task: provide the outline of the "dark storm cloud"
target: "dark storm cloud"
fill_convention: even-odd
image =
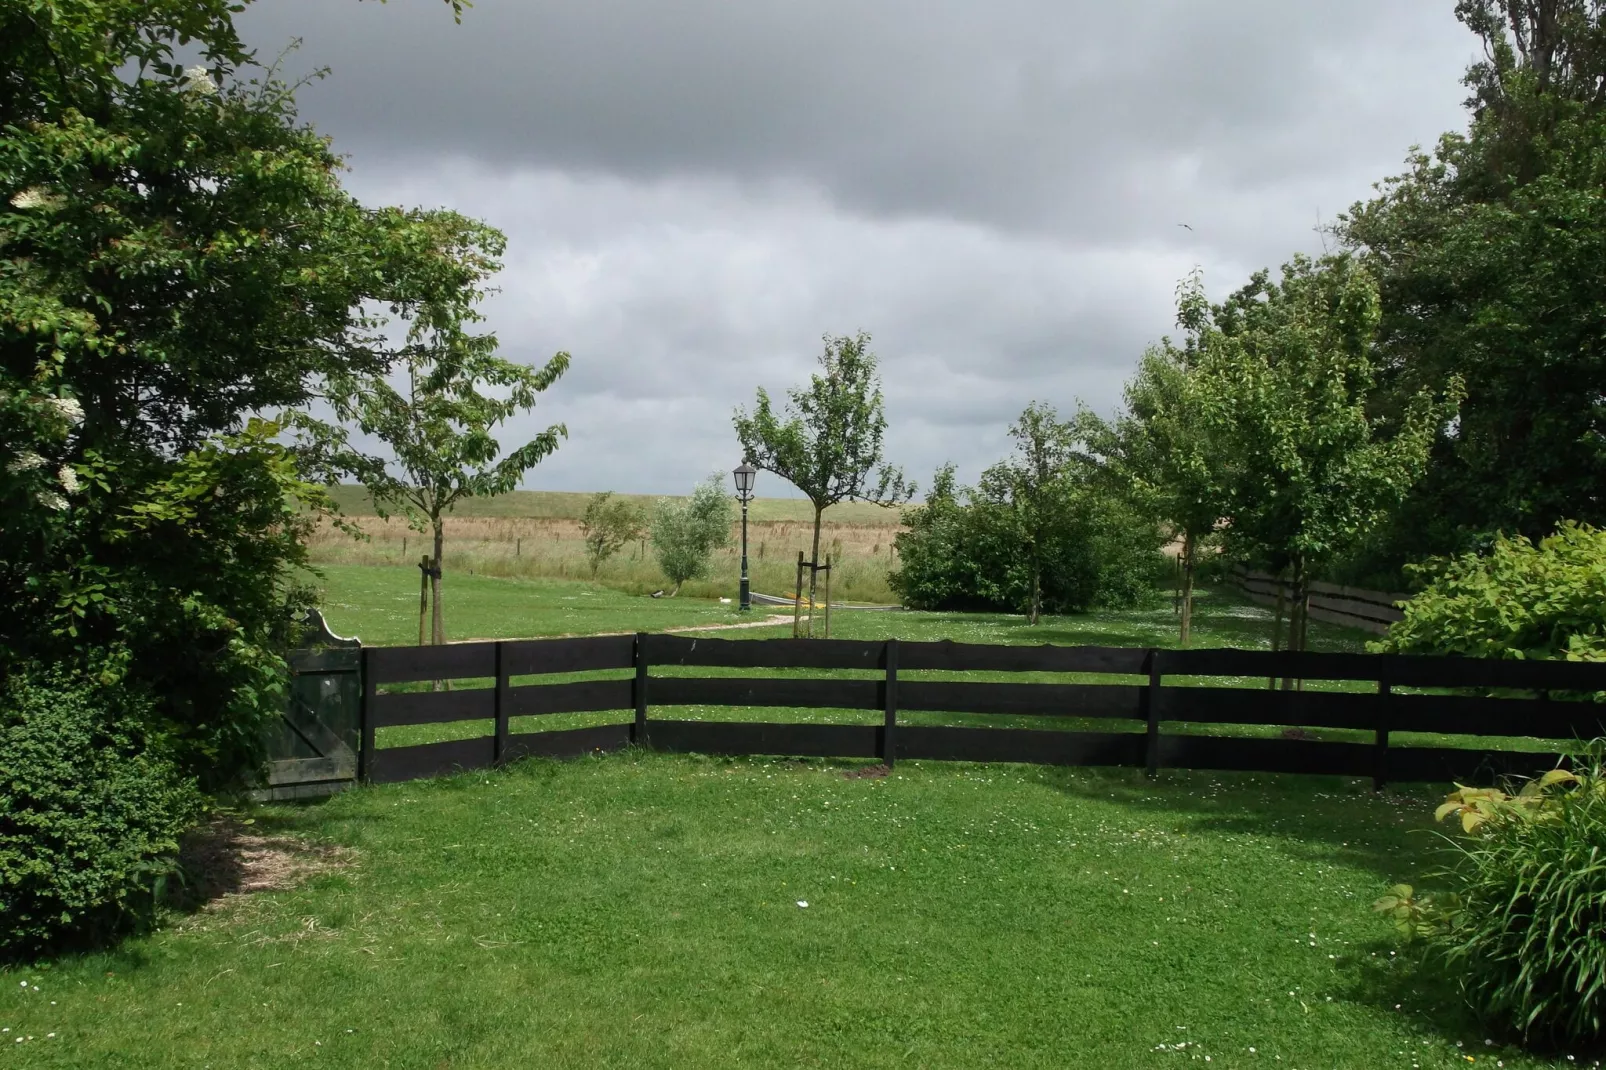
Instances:
[[[562,347],[575,355],[574,367],[520,432],[564,419],[572,439],[533,475],[533,485],[667,492],[735,462],[730,409],[807,378],[824,332],[872,331],[885,374],[891,454],[922,480],[936,464],[953,459],[968,479],[1006,448],[1004,429],[1029,399],[1109,408],[1141,350],[1171,328],[1173,287],[1196,264],[1218,295],[1256,268],[1320,246],[1315,230],[1399,167],[1407,147],[1461,124],[1459,75],[1475,43],[1453,20],[1451,0],[1251,0],[1215,5],[1189,0],[1036,0],[783,3],[480,0],[457,27],[439,0],[262,0],[241,19],[246,35],[268,57],[293,35],[306,38],[287,70],[329,65],[333,76],[302,91],[302,111],[352,159],[351,185],[367,201],[449,206],[486,219],[509,233],[508,263],[487,313],[508,354],[535,361]]]

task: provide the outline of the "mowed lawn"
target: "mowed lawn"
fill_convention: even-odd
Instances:
[[[264,810],[261,826],[355,849],[352,862],[297,889],[239,898],[112,952],[0,973],[1,1063],[34,1067],[976,1067],[1162,1067],[1210,1060],[1213,1067],[1367,1068],[1408,1067],[1580,1065],[1494,1047],[1446,1001],[1441,983],[1409,966],[1368,904],[1391,882],[1417,876],[1430,843],[1430,793],[1374,795],[1360,783],[1311,778],[1104,771],[902,762],[890,779],[847,778],[848,764],[666,756],[640,752],[356,791],[316,806]]]
[[[1162,772],[903,762],[888,778],[848,776],[865,763],[714,758],[633,751],[567,763],[531,761],[498,771],[357,790],[316,805],[258,809],[254,831],[346,849],[337,865],[294,888],[230,898],[111,951],[0,972],[0,1067],[1021,1067],[1212,1067],[1371,1068],[1592,1066],[1595,1056],[1539,1058],[1496,1044],[1459,1010],[1443,979],[1413,967],[1369,905],[1394,881],[1415,880],[1433,864],[1435,784],[1375,794],[1364,781],[1310,777]],[[718,603],[635,598],[582,584],[463,579],[458,580],[454,636],[509,636],[640,630],[737,619]],[[1176,620],[1168,606],[1047,620],[1033,629],[1015,616],[860,612],[834,616],[836,633],[859,638],[1170,645]],[[329,569],[326,604],[334,630],[380,642],[406,641],[405,570]],[[1198,645],[1266,646],[1269,615],[1221,593],[1200,602]],[[1312,626],[1316,647],[1355,650],[1357,633]],[[674,715],[812,717],[816,711],[682,711]],[[789,633],[789,627],[725,633],[753,637]]]

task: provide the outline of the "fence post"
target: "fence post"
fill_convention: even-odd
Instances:
[[[1387,781],[1388,751],[1390,729],[1391,683],[1386,679],[1379,679],[1378,684],[1378,715],[1374,746],[1374,766],[1373,791],[1381,791]]]
[[[493,764],[499,766],[505,761],[509,740],[510,680],[506,665],[506,643],[498,641],[495,646],[495,689],[493,703],[495,726],[493,749]]]
[[[632,735],[632,742],[643,746],[647,744],[647,699],[648,663],[646,645],[647,633],[637,633],[635,647],[635,675],[634,692],[636,717]]]
[[[802,600],[803,596],[802,589],[802,581],[804,561],[804,552],[799,549],[796,574],[796,583],[794,605],[794,623],[793,638],[800,638]],[[811,603],[811,620],[812,618],[812,601]]]
[[[1145,693],[1145,711],[1147,720],[1146,757],[1147,776],[1155,776],[1159,766],[1159,717],[1161,678],[1160,651],[1151,649],[1149,653],[1149,683]]]
[[[889,769],[893,767],[895,758],[895,736],[897,696],[898,642],[895,638],[885,641],[885,717],[882,738],[882,760]]]
[[[373,723],[373,710],[377,687],[371,665],[372,649],[363,648],[360,655],[361,697],[359,708],[360,735],[358,753],[358,780],[362,783],[371,782],[375,734]]]

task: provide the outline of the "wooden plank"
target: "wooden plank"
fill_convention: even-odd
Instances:
[[[1205,770],[1368,776],[1374,771],[1372,744],[1230,737],[1168,735],[1161,738],[1161,761],[1166,767]]]
[[[884,711],[883,729],[878,744],[878,752],[884,764],[890,768],[894,766],[896,745],[895,733],[899,695],[898,674],[899,652],[899,641],[895,638],[887,640],[883,661],[885,668],[885,684],[883,689]]]
[[[629,710],[634,710],[634,681],[626,680],[585,681],[557,684],[531,684],[511,688],[508,697],[510,716],[528,716],[560,713]]]
[[[1157,652],[1152,652],[1148,660],[1148,684],[1142,695],[1143,714],[1145,721],[1145,764],[1146,774],[1151,777],[1156,775],[1160,764],[1159,737],[1162,708],[1162,659]]]
[[[361,652],[362,676],[362,685],[359,718],[358,778],[365,783],[371,781],[373,756],[376,750],[375,737],[376,726],[373,717],[373,710],[377,695],[375,676],[372,667],[374,649],[365,647]]]
[[[1606,663],[1573,662],[1553,660],[1503,660],[1413,655],[1388,655],[1388,676],[1395,686],[1505,688],[1537,690],[1606,691]]]
[[[756,754],[821,757],[877,757],[879,727],[874,725],[703,722],[654,719],[651,744],[657,750],[733,755]]]
[[[566,730],[514,734],[509,737],[506,761],[530,757],[571,758],[599,752],[608,752],[622,749],[629,744],[632,725],[628,722]]]
[[[737,640],[666,635],[652,635],[647,638],[648,657],[653,665],[715,666],[745,668],[877,669],[883,668],[884,643],[880,642],[822,639],[789,639]]]
[[[1394,694],[1389,699],[1392,730],[1492,736],[1519,736],[1554,739],[1595,738],[1606,734],[1606,704],[1586,702],[1563,702],[1534,699]]]
[[[367,670],[376,684],[485,677],[495,675],[495,642],[476,642],[433,646],[388,647],[368,648]]]
[[[500,764],[504,761],[509,734],[510,678],[508,671],[508,643],[497,642],[495,652],[496,675],[495,673],[493,705],[494,731],[493,763]]]
[[[707,705],[882,710],[884,681],[780,678],[701,678],[651,677],[650,686],[654,706]]]
[[[1376,726],[1380,701],[1377,695],[1340,692],[1303,692],[1246,688],[1177,686],[1162,688],[1157,703],[1160,721],[1344,728],[1371,730]]]
[[[268,786],[355,779],[356,770],[353,757],[337,758],[321,757],[319,758],[287,759],[268,763],[264,782]]]
[[[1141,648],[1042,645],[1034,646],[957,643],[945,640],[938,642],[908,642],[900,645],[901,670],[1084,672],[1139,675],[1146,674],[1148,650]]]
[[[899,684],[899,709],[940,712],[1068,717],[1100,717],[1133,718],[1142,716],[1142,699],[1144,688],[1134,685],[1105,685],[923,681],[902,680]]]
[[[370,701],[370,721],[376,728],[495,718],[495,691],[491,687],[451,691],[427,691],[376,695]]]
[[[631,668],[634,663],[634,635],[507,641],[502,643],[508,674],[516,676]]]
[[[292,673],[299,675],[321,675],[346,672],[355,673],[361,670],[361,648],[328,648],[320,650],[292,650],[286,656],[286,661]]]
[[[631,739],[638,745],[646,745],[648,739],[647,732],[649,677],[649,663],[646,633],[637,633],[633,643],[635,675],[633,682],[632,696],[634,701],[635,717]]]
[[[372,778],[373,783],[390,783],[441,775],[463,770],[489,768],[493,759],[493,737],[483,737],[377,750],[374,755]]]
[[[1264,651],[1227,648],[1205,648],[1186,650],[1160,650],[1155,653],[1161,659],[1164,675],[1211,676],[1235,676],[1255,678],[1286,677],[1315,680],[1355,680],[1374,681],[1379,678],[1383,664],[1381,655],[1290,651]]]
[[[1428,748],[1391,746],[1389,751],[1388,778],[1391,782],[1436,782],[1448,790],[1453,783],[1490,787],[1504,777],[1530,777],[1539,775],[1563,762],[1564,756],[1556,753],[1545,753],[1447,748]]]
[[[1138,766],[1144,765],[1144,735],[1140,733],[1092,733],[902,725],[899,729],[897,756],[904,759],[944,760],[1072,765]]]

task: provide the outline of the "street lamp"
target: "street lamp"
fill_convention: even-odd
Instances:
[[[747,525],[748,505],[753,496],[753,490],[757,470],[745,461],[733,471],[737,495],[742,507],[741,552],[741,566],[739,604],[739,611],[751,611],[751,606],[747,544]]]

